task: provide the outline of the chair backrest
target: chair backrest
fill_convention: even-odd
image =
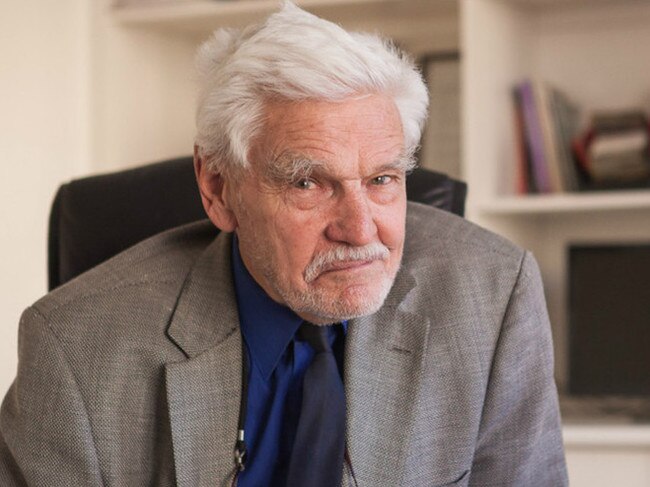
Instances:
[[[50,215],[48,243],[48,268],[49,290],[54,288],[148,237],[173,227],[205,218],[196,185],[191,157],[184,157],[108,174],[74,180],[61,186],[55,196]],[[442,174],[418,168],[407,179],[407,195],[410,200],[432,205],[463,216],[467,188],[465,183],[451,179]]]

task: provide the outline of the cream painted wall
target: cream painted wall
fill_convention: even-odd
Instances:
[[[162,30],[136,28],[120,23],[110,11],[111,0],[93,0],[90,24],[93,74],[91,86],[93,102],[91,144],[91,165],[95,172],[104,172],[181,155],[191,154],[194,134],[194,53],[202,39],[178,35]]]
[[[4,395],[15,375],[18,321],[21,311],[46,291],[46,229],[49,207],[55,191],[60,182],[87,171],[88,130],[88,57],[86,37],[86,0],[60,0],[56,2],[45,2],[41,0],[15,0],[4,3],[0,17],[0,151],[2,158],[0,165],[0,247],[2,254],[0,267],[0,397]]]
[[[3,253],[0,269],[0,397],[4,395],[16,372],[18,322],[22,310],[46,292],[46,245],[48,213],[56,188],[71,178],[191,153],[194,129],[193,116],[193,54],[200,39],[170,37],[160,32],[129,28],[118,23],[110,13],[110,0],[61,0],[57,3],[35,0],[17,0],[4,7],[0,22],[0,151],[4,159],[0,166],[0,217],[5,229],[0,235],[0,247]]]

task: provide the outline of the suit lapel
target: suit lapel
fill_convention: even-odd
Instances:
[[[231,240],[230,235],[220,234],[201,256],[186,279],[179,297],[168,331],[168,337],[187,355],[187,360],[166,365],[166,385],[177,481],[179,486],[227,485],[234,472],[233,450],[236,438],[241,389],[242,344],[235,296],[231,276],[230,252]]]
[[[232,283],[230,254],[231,240],[230,235],[220,234],[197,261],[183,285],[168,331],[168,337],[187,355],[187,360],[166,365],[166,385],[177,481],[179,486],[228,485],[234,472],[233,458],[241,393],[242,342],[235,296]],[[374,315],[351,321],[346,341],[345,358],[345,382],[348,412],[347,425],[347,445],[355,477],[361,485],[384,478],[402,478],[410,439],[409,432],[414,426],[419,384],[430,325],[428,319],[405,309],[404,304],[416,281],[410,274],[400,272],[383,307]]]
[[[355,320],[350,323],[345,350],[345,383],[348,409],[347,444],[354,474],[359,485],[374,484],[388,478],[401,478],[409,448],[409,430],[415,427],[412,421],[417,405],[418,390],[429,329],[429,320],[421,316],[404,310],[402,304],[416,283],[412,276],[399,274],[392,290],[383,307],[374,315]]]

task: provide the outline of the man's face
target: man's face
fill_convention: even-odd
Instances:
[[[236,231],[243,260],[250,273],[272,299],[289,307],[303,318],[315,323],[329,323],[373,313],[383,304],[400,265],[404,242],[406,203],[403,135],[399,114],[392,100],[377,94],[336,103],[312,101],[294,102],[275,102],[267,104],[265,125],[261,135],[253,142],[249,155],[252,168],[230,185],[230,202],[236,221]]]

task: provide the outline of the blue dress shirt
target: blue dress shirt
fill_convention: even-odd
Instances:
[[[302,384],[305,371],[313,359],[314,352],[307,343],[296,338],[295,335],[303,320],[288,308],[273,301],[251,276],[244,265],[239,252],[237,239],[233,236],[232,256],[234,284],[240,320],[241,331],[249,359],[248,400],[245,424],[245,440],[248,452],[246,467],[237,480],[240,487],[285,486],[287,472],[301,406]],[[341,372],[342,368],[344,334],[339,333],[339,327],[330,327],[330,338]],[[347,324],[343,323],[344,332]]]

